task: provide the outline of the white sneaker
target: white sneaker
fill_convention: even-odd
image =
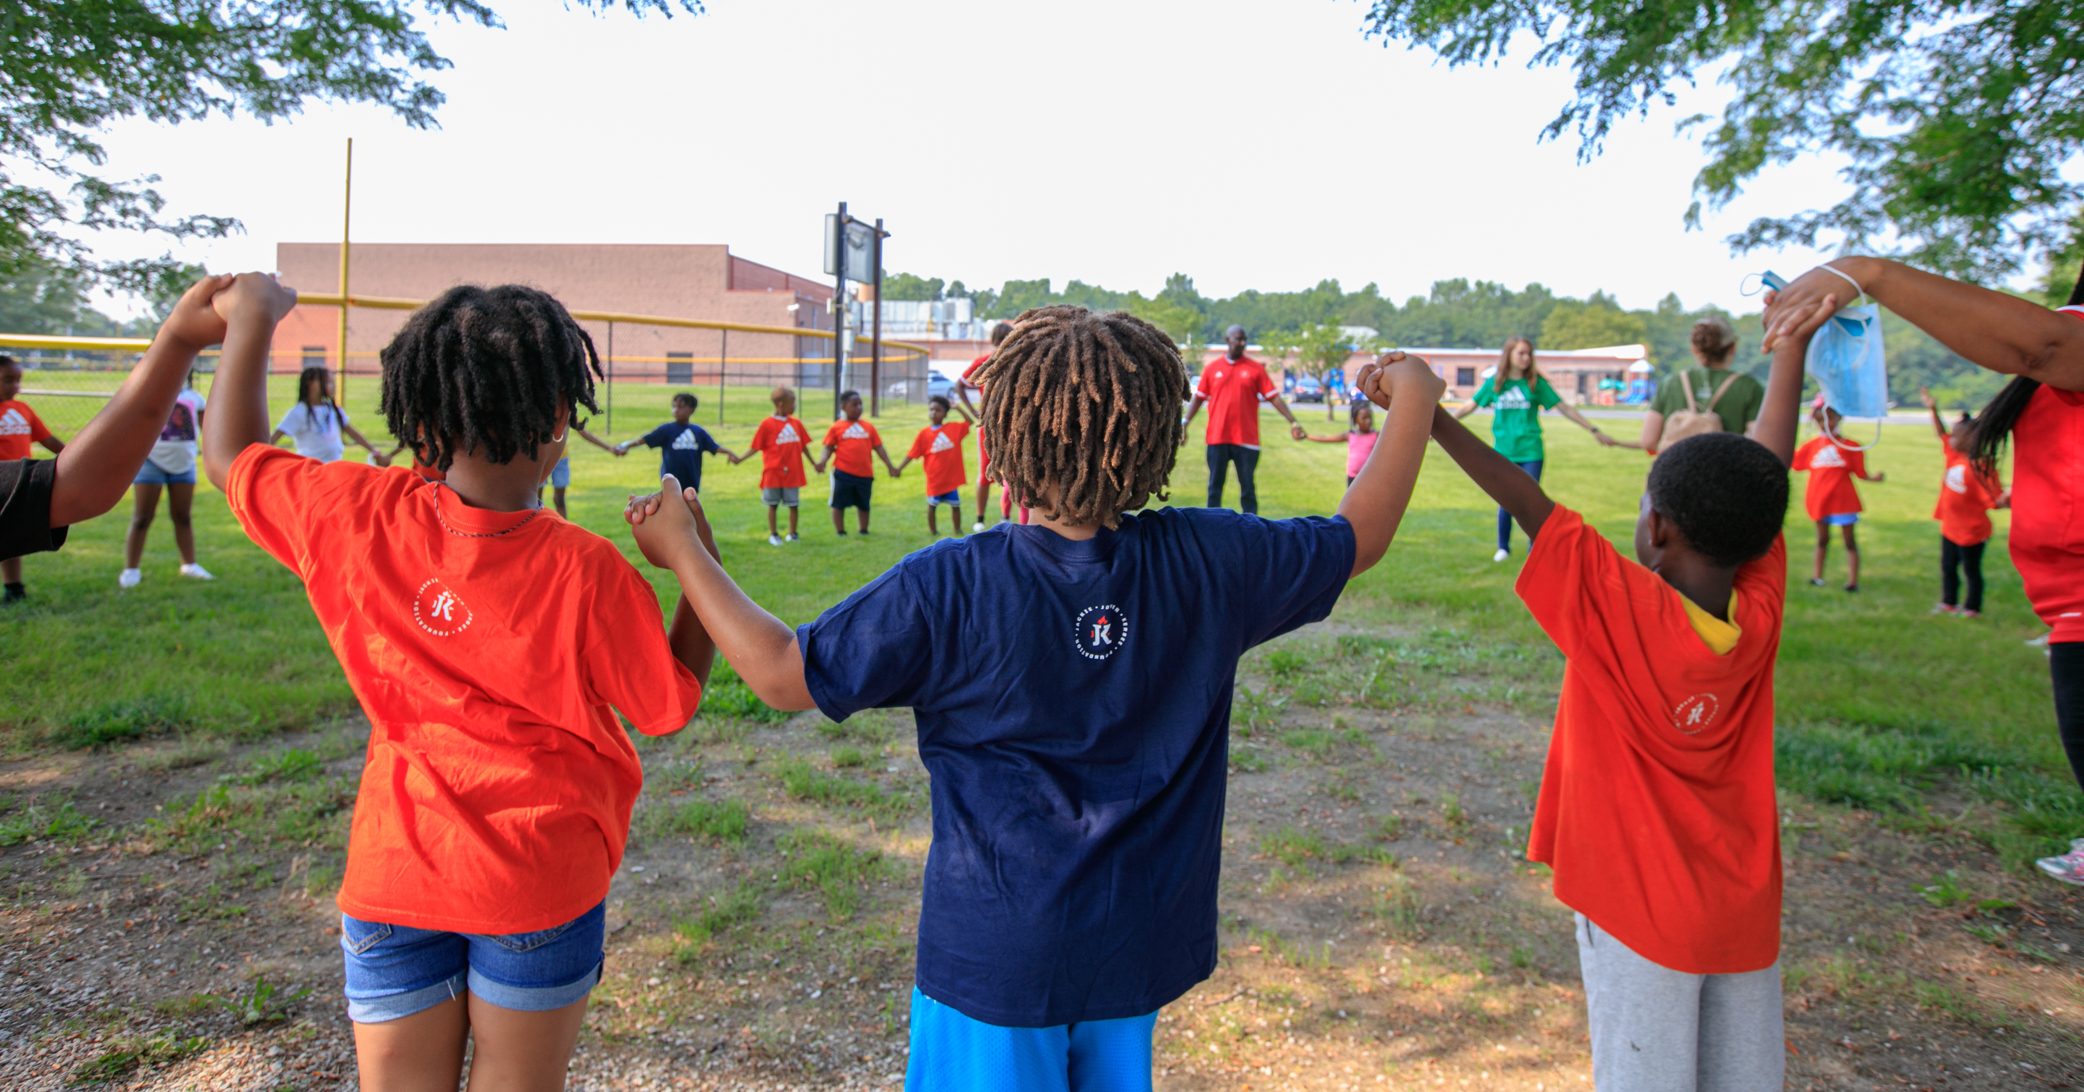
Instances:
[[[1510,556],[1509,550],[1504,549],[1499,549],[1494,553],[1493,558],[1494,563],[1503,562],[1507,560]]]
[[[214,576],[198,564],[189,563],[181,565],[179,571],[181,576],[202,580],[214,580]]]
[[[119,574],[119,588],[124,589],[132,588],[138,585],[142,579],[141,569],[133,568],[126,568]]]
[[[2073,849],[2070,853],[2059,856],[2039,859],[2036,864],[2042,872],[2059,881],[2076,886],[2084,886],[2084,851]]]
[[[792,543],[800,541],[799,535],[795,532],[791,532],[785,537],[784,541],[788,543]]]
[[[981,533],[986,530],[986,526],[981,520],[974,523],[972,529],[973,533]]]
[[[767,540],[769,545],[778,547],[782,545],[782,540],[778,535],[770,534]]]

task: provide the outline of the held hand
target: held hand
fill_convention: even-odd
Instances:
[[[1301,441],[1306,439],[1306,433],[1304,427],[1299,423],[1291,423],[1290,433],[1292,438],[1297,441]]]
[[[250,272],[237,275],[230,287],[216,295],[212,300],[213,309],[228,324],[241,319],[266,321],[270,325],[277,323],[296,305],[297,291],[280,284],[273,274]]]
[[[1615,446],[1619,443],[1614,438],[1606,434],[1602,431],[1595,430],[1593,434],[1595,438],[1602,446],[1611,447]]]
[[[1817,326],[1837,310],[1841,300],[1848,299],[1852,288],[1845,277],[1819,266],[1806,272],[1783,289],[1766,295],[1762,320],[1765,333],[1761,343],[1761,351],[1769,353],[1777,349],[1782,338],[1790,336],[1805,321],[1811,309],[1821,305],[1826,308],[1816,322]],[[1840,259],[1832,264],[1860,283],[1872,285],[1874,274],[1861,266],[1869,264],[1864,259]]]
[[[1417,398],[1430,403],[1437,403],[1446,386],[1444,381],[1424,362],[1399,350],[1393,350],[1384,354],[1374,363],[1363,367],[1356,379],[1356,388],[1379,406],[1387,410],[1395,397]]]
[[[1937,410],[1937,401],[1927,388],[1922,386],[1919,389],[1919,396],[1922,403],[1928,410]]]
[[[232,285],[234,277],[228,274],[206,277],[198,281],[184,293],[160,328],[159,335],[191,351],[199,351],[205,347],[222,341],[226,331],[226,323],[212,305],[212,298]]]
[[[384,453],[371,449],[368,462],[372,465],[382,468],[388,468],[391,464],[390,457]]]
[[[1877,484],[1885,482],[1886,478],[1885,472],[1878,471],[1868,480]]]
[[[647,560],[657,567],[669,569],[688,557],[688,550],[702,550],[701,524],[696,514],[700,504],[692,490],[684,490],[671,474],[662,478],[660,494],[643,499],[656,504],[646,505],[651,509],[640,522],[632,516],[633,535]],[[632,514],[637,510],[638,505],[634,500],[629,507]]]
[[[625,519],[633,526],[643,523],[648,516],[657,511],[660,501],[660,493],[630,496],[625,509]]]

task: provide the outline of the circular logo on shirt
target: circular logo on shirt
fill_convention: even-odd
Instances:
[[[462,631],[470,624],[473,614],[457,595],[438,579],[430,577],[416,592],[413,608],[415,621],[424,630],[437,636],[450,636]]]
[[[1672,716],[1675,727],[1685,734],[1695,734],[1709,726],[1719,711],[1719,701],[1713,693],[1702,693],[1690,697],[1681,702],[1673,711]]]
[[[1114,604],[1088,607],[1078,615],[1074,625],[1074,641],[1081,654],[1092,660],[1107,660],[1125,643],[1127,635],[1127,622],[1121,611]]]

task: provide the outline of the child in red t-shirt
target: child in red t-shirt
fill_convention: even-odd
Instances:
[[[33,444],[40,444],[55,455],[65,447],[31,408],[17,398],[23,377],[23,369],[12,357],[0,355],[0,462],[29,459]],[[4,591],[0,591],[0,602],[18,602],[26,597],[20,557],[11,557],[0,561],[0,583],[4,583]]]
[[[747,452],[741,456],[730,456],[730,462],[735,465],[757,452],[762,456],[761,490],[763,502],[767,505],[770,534],[768,540],[770,545],[778,546],[799,541],[798,514],[801,487],[808,481],[805,469],[809,432],[806,425],[794,416],[796,398],[790,387],[782,386],[774,389],[770,396],[775,412],[758,426]],[[787,537],[781,537],[777,523],[778,509],[785,506],[789,511]]]
[[[1553,866],[1555,896],[1577,912],[1577,938],[1587,998],[1595,1084],[1600,1089],[1780,1088],[1785,1054],[1778,961],[1782,881],[1775,789],[1773,672],[1784,610],[1786,572],[1784,522],[1806,344],[1826,313],[1818,306],[1807,325],[1781,343],[1754,439],[1717,431],[1682,440],[1661,452],[1647,483],[1634,533],[1635,560],[1628,560],[1576,513],[1555,505],[1534,480],[1440,409],[1434,411],[1433,438],[1518,522],[1534,543],[1515,589],[1567,659],[1560,703],[1531,832],[1528,858]]]
[[[1982,563],[1985,547],[1995,531],[1987,511],[2009,507],[2009,496],[1997,478],[1978,472],[1973,463],[1975,418],[1964,412],[1950,429],[1941,419],[1936,400],[1926,388],[1920,387],[1920,398],[1930,413],[1946,462],[1934,518],[1942,523],[1942,600],[1932,613],[1978,617],[1981,609],[1984,585]],[[1966,595],[1962,598],[1962,575],[1966,575]]]
[[[656,593],[610,542],[541,507],[537,491],[563,455],[574,411],[593,409],[598,362],[589,338],[556,300],[534,288],[458,286],[413,314],[382,353],[382,405],[393,435],[412,438],[415,459],[446,473],[438,483],[406,469],[313,460],[270,446],[265,373],[272,331],[297,298],[264,274],[245,274],[213,301],[227,328],[204,435],[207,469],[250,539],[301,577],[314,612],[372,726],[339,896],[346,990],[365,1088],[455,1086],[467,1039],[475,1041],[471,1080],[493,1087],[540,1087],[540,1074],[565,1072],[603,959],[605,896],[621,861],[643,769],[618,714],[645,735],[675,733],[696,713],[714,646],[683,597],[667,632]]]
[[[975,380],[975,375],[991,358],[991,352],[977,356],[964,371],[954,390],[964,410],[974,416],[981,415],[982,386]],[[984,521],[990,498],[991,484],[989,473],[990,458],[985,432],[980,423],[976,431],[979,453],[979,474],[977,480],[977,521],[971,530],[979,533],[987,529]],[[989,337],[995,351],[1013,331],[1013,324],[1001,321],[995,325]],[[1013,496],[1003,492],[1001,499],[1002,521],[1013,517]],[[1029,522],[1030,509],[1024,505],[1019,509],[1019,522],[1024,525]],[[968,393],[973,390],[979,393],[980,404],[972,407]]]
[[[1842,418],[1838,411],[1825,405],[1820,396],[1812,409],[1812,420],[1821,434],[1801,446],[1794,454],[1791,469],[1811,473],[1805,491],[1805,506],[1818,531],[1811,585],[1822,586],[1832,526],[1841,527],[1849,568],[1845,592],[1858,592],[1860,558],[1854,527],[1863,508],[1853,478],[1878,483],[1885,481],[1884,473],[1866,474],[1863,450],[1848,445],[1839,437],[1838,428]]]
[[[894,478],[897,472],[875,426],[862,420],[863,400],[857,391],[848,390],[841,393],[842,418],[830,427],[823,441],[825,457],[813,464],[821,474],[831,465],[832,485],[831,512],[836,534],[845,536],[844,513],[849,506],[857,509],[858,533],[869,535],[870,510],[874,480],[870,454],[880,457]]]
[[[945,396],[933,395],[928,402],[930,425],[918,433],[907,457],[892,470],[894,477],[916,459],[924,461],[926,478],[927,518],[930,533],[938,537],[937,508],[945,505],[951,508],[951,535],[961,536],[961,488],[968,480],[962,447],[971,427],[969,411],[957,408],[965,420],[950,423],[945,420],[953,405]]]

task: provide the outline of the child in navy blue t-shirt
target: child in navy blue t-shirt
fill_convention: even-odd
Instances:
[[[1034,501],[1034,519],[920,550],[816,620],[793,631],[746,598],[698,544],[699,501],[633,500],[629,514],[645,556],[676,571],[686,597],[735,669],[766,703],[783,710],[819,709],[838,722],[868,707],[912,707],[931,784],[933,830],[920,916],[908,1089],[948,1090],[1049,1088],[1148,1089],[1155,1012],[1211,974],[1217,958],[1217,894],[1229,719],[1237,660],[1248,648],[1328,615],[1348,580],[1383,556],[1410,496],[1443,384],[1424,364],[1395,352],[1363,370],[1357,387],[1389,407],[1383,438],[1334,516],[1271,521],[1216,508],[1142,510],[1173,470],[1189,383],[1171,338],[1131,315],[1052,306],[1028,312],[985,367],[983,418],[994,443],[990,474],[1009,491]]]
[[[735,460],[737,456],[719,445],[707,431],[690,420],[700,403],[693,393],[681,392],[672,396],[673,421],[659,426],[643,436],[626,441],[609,449],[620,456],[636,444],[661,449],[661,477],[671,475],[685,487],[700,489],[703,455],[721,453]]]

